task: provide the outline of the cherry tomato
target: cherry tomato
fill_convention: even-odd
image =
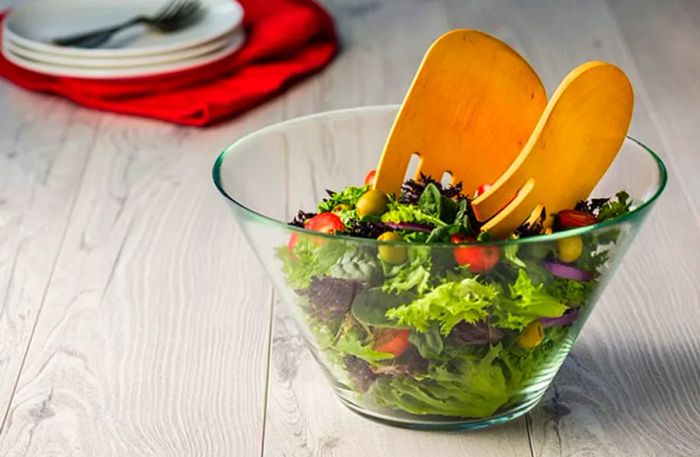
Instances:
[[[475,273],[482,273],[487,272],[493,269],[497,263],[500,257],[500,252],[497,246],[481,246],[475,245],[473,246],[454,247],[453,255],[458,265],[467,265],[470,272]],[[450,239],[453,244],[458,244],[473,240],[458,234],[453,234]]]
[[[596,217],[591,214],[579,211],[573,210],[563,210],[558,213],[558,217],[559,223],[563,228],[569,228],[580,227],[590,225],[597,223]]]
[[[375,351],[390,353],[397,357],[401,355],[409,348],[410,344],[408,339],[409,335],[409,330],[405,329],[387,329],[389,328],[375,330],[374,335],[375,338],[373,346]]]
[[[373,169],[368,172],[364,180],[364,185],[368,185],[370,186],[374,184],[376,174],[376,170]]]
[[[324,212],[326,213],[321,213],[309,219],[304,222],[304,228],[314,231],[323,233],[332,234],[337,231],[341,231],[345,228],[340,218],[335,214],[331,212]]]
[[[293,250],[296,245],[298,241],[298,233],[294,232],[290,235],[289,241],[288,239],[287,248],[289,252],[293,251]]]
[[[491,186],[490,184],[483,184],[479,186],[475,192],[474,198],[475,197],[477,197],[481,195],[487,191]]]

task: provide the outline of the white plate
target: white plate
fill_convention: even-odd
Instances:
[[[4,48],[2,52],[5,58],[16,65],[29,70],[48,75],[70,77],[103,79],[108,78],[121,78],[140,77],[189,69],[205,65],[230,55],[240,48],[246,37],[242,34],[238,34],[230,44],[223,48],[205,55],[168,63],[133,67],[115,68],[84,68],[44,63],[22,57]]]
[[[195,47],[149,56],[126,56],[117,58],[109,57],[82,57],[58,55],[28,48],[14,42],[6,36],[3,40],[3,48],[16,55],[26,59],[44,63],[66,66],[89,68],[119,68],[169,63],[200,56],[210,53],[225,47],[240,35],[244,34],[242,30],[237,30],[232,33]]]
[[[243,11],[240,5],[232,0],[200,0],[205,12],[200,21],[178,32],[163,34],[148,31],[147,27],[139,26],[132,27],[115,35],[102,49],[86,49],[56,46],[50,43],[50,39],[74,34],[116,24],[139,15],[152,15],[161,8],[169,0],[36,0],[14,7],[3,23],[3,34],[11,41],[24,47],[57,55],[87,57],[119,57],[152,55],[194,47],[213,40],[231,32],[242,23]]]

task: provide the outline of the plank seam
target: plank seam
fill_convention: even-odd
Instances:
[[[268,343],[266,367],[265,380],[265,392],[263,404],[263,415],[261,441],[260,453],[260,457],[264,457],[265,447],[266,429],[267,425],[268,407],[270,388],[270,376],[272,356],[273,336],[274,308],[275,292],[271,288],[270,292],[269,317],[270,315],[268,330]]]
[[[530,456],[533,457],[535,456],[532,438],[531,427],[531,422],[530,413],[525,414],[525,419],[526,431],[528,440],[528,444],[530,452]]]

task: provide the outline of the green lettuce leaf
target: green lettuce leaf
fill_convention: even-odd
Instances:
[[[306,289],[309,285],[313,277],[326,274],[332,265],[336,263],[340,257],[348,251],[354,249],[342,243],[335,242],[331,243],[328,242],[318,245],[312,241],[300,238],[292,250],[288,250],[287,246],[281,246],[276,250],[277,257],[281,259],[283,263],[283,270],[287,278],[289,286],[294,289]]]
[[[446,225],[433,229],[428,236],[425,242],[427,243],[448,242],[453,234],[459,233],[462,227],[458,224],[453,224],[451,225]]]
[[[365,343],[359,335],[359,331],[355,328],[351,328],[341,334],[334,346],[334,350],[346,355],[352,355],[366,361],[371,364],[376,364],[380,361],[395,358],[394,354],[374,350],[371,343]]]
[[[531,383],[542,381],[541,374],[554,372],[569,351],[556,349],[568,346],[573,341],[567,329],[562,327],[546,328],[542,344],[535,349],[524,350],[513,346],[493,345],[486,352],[469,349],[463,346],[445,346],[439,359],[433,360],[425,374],[399,377],[381,377],[374,382],[370,394],[382,406],[401,410],[418,415],[436,415],[479,418],[491,416],[499,410],[519,400],[519,393]]]
[[[399,203],[397,200],[390,200],[386,211],[381,217],[381,222],[392,222],[396,223],[405,222],[413,222],[430,225],[437,227],[446,225],[440,218],[422,211],[418,206]]]
[[[425,358],[432,359],[439,357],[444,348],[444,342],[437,323],[432,323],[427,330],[428,331],[422,333],[413,331],[409,334],[409,340],[416,348],[421,356]]]
[[[407,412],[420,415],[433,414],[449,416],[476,417],[488,417],[509,401],[510,389],[502,367],[497,360],[502,347],[494,345],[486,355],[472,354],[465,352],[453,356],[450,363],[434,364],[426,375],[419,377],[387,377],[378,379],[373,386],[371,392],[380,405],[400,409]]]
[[[494,314],[498,327],[516,330],[520,330],[536,319],[543,317],[559,317],[567,310],[567,306],[557,297],[551,295],[542,283],[535,285],[525,269],[519,269],[517,278],[514,283],[509,285],[510,297],[504,297],[494,309]]]
[[[366,193],[370,186],[349,186],[344,189],[323,200],[318,206],[318,212],[330,212],[337,206],[341,204],[347,205],[354,210],[360,197]]]
[[[375,284],[382,280],[382,268],[375,256],[362,249],[349,249],[343,253],[329,269],[328,274],[333,277],[361,281],[371,284]]]
[[[398,294],[414,290],[420,293],[426,292],[430,287],[432,259],[431,256],[431,251],[429,247],[412,247],[408,249],[406,262],[400,265],[390,265],[382,262],[384,269],[385,280],[382,287],[385,292]]]
[[[396,321],[388,319],[385,314],[388,309],[410,302],[415,298],[415,294],[405,292],[398,295],[385,292],[380,288],[372,288],[358,294],[354,299],[352,304],[351,311],[356,320],[365,325],[377,327],[390,327],[394,328],[398,327]]]
[[[432,183],[428,183],[424,189],[418,201],[418,206],[423,213],[439,218],[442,211],[442,195],[436,185]]]
[[[582,306],[592,300],[592,295],[597,288],[597,281],[579,281],[561,278],[557,278],[545,286],[550,294],[566,304],[570,307],[577,307]]]
[[[556,326],[545,329],[543,341],[539,346],[533,349],[523,349],[513,346],[502,351],[499,358],[504,367],[509,386],[512,392],[520,391],[532,383],[538,383],[541,379],[540,374],[546,372],[550,373],[556,370],[568,354],[568,349],[573,343],[574,336],[570,334],[569,329],[565,327]],[[511,398],[510,403],[517,402],[520,398]]]
[[[599,222],[616,217],[629,212],[632,202],[629,197],[628,193],[624,191],[621,191],[616,194],[614,199],[611,199],[602,206],[599,210],[597,216]]]
[[[500,294],[498,286],[491,284],[482,284],[474,278],[465,278],[458,282],[448,282],[438,286],[424,296],[417,299],[409,304],[388,310],[386,314],[388,318],[397,320],[399,324],[409,326],[420,332],[426,332],[432,322],[438,323],[442,335],[448,335],[454,326],[463,321],[475,323],[484,319],[488,316],[490,307],[497,302]]]
[[[519,268],[528,268],[524,261],[520,259],[517,255],[519,247],[520,245],[514,244],[504,246],[502,250],[504,255],[504,258],[513,265]]]

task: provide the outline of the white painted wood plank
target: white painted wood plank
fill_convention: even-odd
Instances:
[[[277,120],[279,110],[270,105],[230,125],[208,130],[184,129],[155,122],[104,115],[105,124],[86,173],[19,384],[0,443],[0,455],[141,456],[247,456],[260,454],[268,351],[271,294],[267,279],[255,263],[229,211],[209,180],[215,154],[244,130]]]
[[[653,108],[650,114],[659,135],[659,139],[687,194],[694,196],[700,195],[700,181],[698,177],[700,170],[700,130],[698,126],[700,119],[700,45],[700,3],[694,0],[675,0],[663,2],[644,0],[640,1],[617,0],[608,2],[626,42],[628,51],[633,58],[639,71],[639,79],[644,85],[648,99]],[[700,203],[696,198],[690,202],[700,222]]]
[[[79,111],[66,102],[23,92],[0,81],[0,103],[7,108],[0,111],[0,430],[39,313],[74,204],[87,161],[93,148],[98,121],[94,115]]]
[[[680,169],[673,151],[664,148],[645,84],[613,17],[602,1],[577,2],[573,1],[539,2],[496,1],[484,4],[478,17],[460,14],[459,2],[453,1],[452,26],[471,26],[474,20],[490,24],[489,30],[506,37],[527,56],[551,92],[561,78],[574,66],[586,60],[601,59],[616,63],[628,73],[636,90],[636,110],[631,133],[660,151],[669,164],[671,177],[666,193],[651,215],[586,327],[570,358],[564,365],[546,399],[530,416],[534,456],[570,455],[696,455],[700,444],[700,391],[697,380],[700,375],[700,293],[697,282],[700,271],[698,224],[690,209],[694,201],[679,180]]]

